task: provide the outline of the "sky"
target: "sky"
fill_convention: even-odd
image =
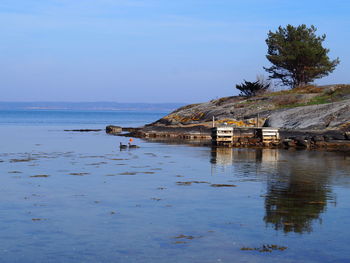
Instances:
[[[318,29],[317,33],[328,35],[323,45],[330,49],[329,58],[340,57],[341,63],[331,75],[320,80],[316,80],[316,84],[349,83],[350,59],[349,45],[350,41],[350,1],[346,0],[288,0],[152,0],[0,0],[0,77],[1,101],[103,101],[126,102],[181,102],[192,103],[205,101],[225,96],[237,95],[238,91],[234,87],[245,79],[251,81],[255,80],[257,75],[267,75],[263,68],[270,65],[266,58],[267,48],[265,41],[269,30],[274,31],[281,25],[315,25]]]

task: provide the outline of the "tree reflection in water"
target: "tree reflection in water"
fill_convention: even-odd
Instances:
[[[272,224],[276,230],[282,230],[285,232],[295,232],[300,233],[312,231],[312,225],[313,221],[319,219],[321,213],[325,211],[327,202],[327,195],[328,191],[321,182],[300,180],[296,179],[292,176],[291,180],[286,182],[270,182],[268,186],[268,193],[265,200],[265,206],[266,214],[263,220],[268,224]]]
[[[330,178],[336,174],[337,169],[347,164],[342,162],[340,158],[333,153],[304,151],[290,151],[271,149],[240,149],[218,148],[211,151],[211,162],[213,166],[228,167],[233,165],[240,167],[239,172],[234,175],[237,177],[246,177],[246,180],[266,181],[267,185],[267,192],[265,196],[265,211],[264,222],[278,231],[302,233],[312,232],[312,225],[316,222],[322,223],[321,214],[326,212],[327,202],[333,199],[334,197],[330,189]],[[247,163],[256,163],[252,166],[246,166]]]
[[[333,199],[331,191],[329,187],[329,178],[332,174],[332,170],[328,162],[333,162],[325,158],[314,158],[310,152],[299,153],[295,152],[286,158],[286,162],[277,162],[276,171],[272,177],[267,180],[267,193],[265,199],[265,215],[264,220],[267,225],[272,225],[275,230],[282,230],[286,233],[290,232],[303,233],[312,231],[312,224],[317,220],[322,223],[320,216],[326,209],[327,201]]]

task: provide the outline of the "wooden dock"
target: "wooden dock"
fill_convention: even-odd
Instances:
[[[249,144],[266,143],[264,144],[273,143],[278,143],[280,140],[279,129],[275,128],[265,127],[253,128],[255,127],[249,128],[240,128],[228,126],[221,126],[212,128],[212,134],[211,132],[212,142],[213,146],[223,146],[232,147],[233,145],[238,143],[243,144]]]
[[[262,141],[266,143],[275,142],[279,142],[280,138],[279,133],[279,129],[277,128],[271,128],[267,127],[265,128],[261,128],[262,132]]]

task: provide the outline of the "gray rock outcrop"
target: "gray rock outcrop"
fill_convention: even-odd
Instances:
[[[336,129],[344,127],[345,128],[347,124],[350,124],[350,100],[346,100],[338,102],[318,105],[298,107],[290,109],[286,109],[279,111],[275,111],[270,113],[266,121],[264,126],[271,127],[291,129],[321,129],[334,128]]]

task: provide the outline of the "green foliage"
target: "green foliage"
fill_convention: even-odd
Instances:
[[[331,60],[328,56],[329,49],[323,48],[322,43],[325,39],[327,35],[316,36],[315,32],[317,31],[316,27],[312,26],[308,28],[304,24],[297,27],[290,25],[288,25],[284,28],[280,26],[276,32],[269,31],[266,41],[268,48],[267,58],[273,65],[265,70],[271,74],[270,79],[278,79],[285,85],[295,88],[301,86],[306,85],[316,79],[322,78],[323,77],[334,71],[335,67],[340,63],[339,59]]]
[[[239,96],[250,97],[255,96],[259,94],[263,93],[268,90],[269,86],[270,88],[270,83],[268,82],[263,82],[258,80],[254,82],[250,82],[245,80],[243,81],[245,82],[240,85],[236,85],[236,89],[240,90],[240,92]]]

